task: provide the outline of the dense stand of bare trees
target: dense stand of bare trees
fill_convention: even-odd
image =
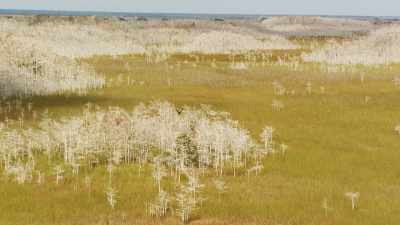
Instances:
[[[240,127],[238,122],[231,119],[228,113],[215,111],[206,105],[197,109],[185,106],[177,107],[167,102],[156,101],[147,105],[143,104],[137,105],[131,113],[120,108],[111,107],[107,110],[100,109],[90,104],[85,105],[82,115],[58,120],[54,120],[44,115],[40,122],[39,128],[29,129],[14,128],[4,123],[0,132],[0,157],[1,167],[6,176],[21,184],[31,182],[43,183],[45,177],[54,180],[55,184],[60,185],[66,176],[77,176],[81,167],[89,169],[97,165],[103,165],[107,168],[108,178],[106,194],[106,199],[112,209],[117,206],[118,193],[112,182],[114,167],[126,165],[137,165],[140,169],[149,163],[154,168],[152,173],[158,192],[158,196],[149,206],[149,213],[160,218],[174,207],[174,210],[184,222],[188,221],[193,210],[199,207],[203,200],[201,196],[202,182],[205,178],[204,174],[214,171],[214,176],[222,177],[225,171],[233,171],[234,177],[238,174],[245,174],[246,169],[249,176],[253,173],[258,174],[262,168],[262,160],[265,155],[276,152],[273,137],[273,128],[268,126],[264,129],[261,135],[261,145],[252,139],[248,131]],[[46,157],[54,169],[52,174],[45,174],[37,168],[37,157]],[[176,183],[176,193],[166,192],[162,184],[167,178]],[[225,189],[225,185],[220,181],[215,184],[221,194]]]
[[[368,35],[360,37],[357,39],[348,40],[343,43],[334,41],[329,42],[325,47],[319,48],[321,47],[316,48],[310,53],[303,56],[304,61],[320,62],[329,64],[354,65],[387,65],[400,62],[400,47],[399,43],[400,39],[400,27],[397,23],[396,25],[387,26],[370,32]]]

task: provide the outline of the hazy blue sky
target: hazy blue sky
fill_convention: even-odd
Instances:
[[[25,9],[75,10],[117,11],[132,12],[159,12],[182,13],[232,13],[255,14],[320,14],[343,15],[400,16],[400,0],[0,0],[0,8]]]

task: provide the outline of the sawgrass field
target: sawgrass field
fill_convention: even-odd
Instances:
[[[146,104],[156,101],[166,101],[176,106],[177,110],[185,106],[196,108],[208,104],[214,111],[228,112],[233,120],[241,127],[249,131],[249,137],[263,144],[260,135],[266,125],[273,127],[274,148],[261,157],[262,168],[257,174],[245,167],[239,167],[234,172],[228,161],[222,176],[215,174],[212,166],[197,178],[203,185],[198,191],[203,200],[194,204],[187,219],[182,219],[182,213],[173,197],[178,185],[173,177],[164,177],[161,182],[162,188],[171,195],[165,214],[154,216],[148,206],[160,192],[153,178],[155,170],[150,160],[142,165],[134,163],[120,163],[112,168],[112,181],[107,161],[91,167],[81,162],[79,173],[73,175],[68,163],[63,161],[62,152],[63,147],[50,158],[37,147],[33,147],[31,152],[15,159],[15,165],[26,165],[32,160],[35,166],[23,182],[14,181],[18,174],[7,174],[6,157],[7,143],[3,141],[0,183],[0,225],[43,225],[180,224],[255,224],[288,225],[396,225],[400,219],[400,166],[397,162],[400,157],[399,149],[400,139],[396,127],[400,120],[400,84],[396,82],[400,73],[400,67],[396,62],[384,65],[332,65],[304,60],[302,56],[314,52],[313,47],[324,48],[332,41],[343,42],[341,37],[309,37],[292,36],[287,41],[300,46],[296,49],[255,51],[234,54],[218,53],[174,53],[162,60],[151,60],[148,55],[139,53],[114,55],[101,54],[73,59],[76,64],[93,68],[93,72],[104,79],[104,85],[98,88],[90,89],[82,96],[70,92],[28,97],[12,97],[2,100],[0,116],[7,125],[1,132],[11,132],[6,129],[40,129],[41,118],[62,121],[81,114],[88,103],[100,110],[106,110],[110,107],[118,107],[129,112],[142,102]],[[64,169],[62,179],[58,180],[54,165],[62,165]],[[223,180],[224,188],[215,188],[214,179]],[[110,184],[115,192],[111,200],[108,189]],[[34,113],[26,109],[27,104],[32,105]],[[21,105],[6,109],[16,101]],[[280,142],[288,146],[283,152]],[[46,175],[39,179],[36,171]],[[349,193],[357,193],[355,198],[349,197]],[[21,126],[21,111],[25,111]],[[345,40],[359,39],[360,35],[354,37]],[[191,178],[181,178],[183,183]],[[23,135],[28,141],[31,136]]]

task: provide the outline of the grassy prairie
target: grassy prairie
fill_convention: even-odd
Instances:
[[[98,73],[104,74],[109,85],[105,89],[93,91],[86,97],[38,97],[31,100],[38,112],[47,108],[54,117],[68,116],[80,112],[85,103],[91,102],[102,107],[119,106],[130,110],[136,104],[153,100],[167,100],[178,105],[192,105],[207,104],[216,109],[227,111],[257,138],[265,124],[275,127],[277,142],[285,142],[289,147],[286,157],[267,157],[264,161],[264,169],[260,175],[249,180],[243,170],[238,177],[227,175],[225,180],[229,188],[219,201],[217,193],[210,185],[203,191],[207,199],[193,217],[191,224],[266,224],[331,225],[335,224],[352,225],[396,225],[400,219],[400,166],[397,162],[400,156],[399,149],[400,138],[393,129],[400,120],[400,88],[394,85],[393,78],[400,70],[396,66],[393,70],[361,68],[357,73],[330,73],[315,69],[316,65],[301,63],[302,71],[271,63],[264,65],[259,62],[245,70],[230,69],[228,56],[199,55],[195,56],[179,55],[173,56],[165,62],[148,64],[139,54],[117,57],[100,56],[81,60],[81,62],[93,65]],[[150,176],[139,176],[136,166],[118,168],[113,182],[117,185],[119,199],[115,210],[108,207],[105,197],[106,169],[101,167],[95,169],[93,176],[93,189],[90,196],[85,189],[83,176],[78,179],[68,178],[65,185],[57,186],[50,180],[41,186],[34,184],[19,185],[1,178],[0,193],[0,224],[8,225],[41,224],[77,225],[120,224],[179,224],[178,220],[171,216],[161,220],[153,219],[146,212],[147,204],[155,195],[157,190]],[[359,209],[352,210],[350,201],[344,194],[351,191],[360,192]],[[272,84],[275,80],[294,93],[281,96],[276,96]],[[295,59],[300,54],[295,51],[273,52],[271,60],[278,55]],[[274,98],[285,104],[282,110],[274,111],[271,105]],[[322,207],[325,198],[328,206],[327,212]],[[311,85],[311,94],[306,91],[308,81]],[[146,169],[144,173],[151,173],[150,169]]]

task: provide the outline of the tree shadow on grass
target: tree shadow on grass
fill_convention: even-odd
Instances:
[[[72,95],[70,96],[37,96],[30,98],[30,101],[34,104],[35,108],[42,108],[63,107],[81,107],[90,102],[90,103],[97,104],[101,105],[103,103],[109,101],[109,99],[104,97],[98,96],[82,96]]]
[[[0,121],[11,120],[18,120],[22,118],[29,121],[40,115],[44,112],[48,110],[50,116],[60,117],[61,116],[67,116],[82,112],[82,108],[88,103],[91,103],[95,105],[104,105],[108,102],[112,102],[112,100],[105,98],[101,96],[76,96],[78,95],[62,96],[53,95],[51,96],[34,96],[34,97],[19,99],[21,98],[9,98],[1,102]],[[17,108],[17,104],[22,105]]]

